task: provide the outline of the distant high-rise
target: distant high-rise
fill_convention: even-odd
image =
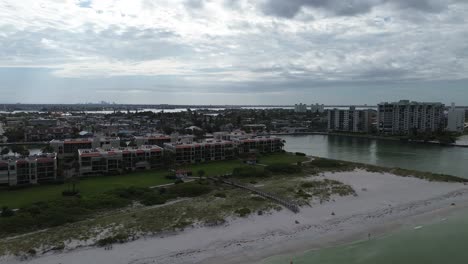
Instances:
[[[323,113],[325,111],[325,107],[322,103],[321,105],[317,103],[317,104],[314,105],[313,103],[311,106],[311,111],[314,113]]]
[[[336,109],[328,110],[328,130],[330,131],[353,132],[368,133],[370,130],[372,122],[371,113],[372,110],[356,110],[355,107],[351,107],[347,110],[340,109]]]
[[[407,135],[417,133],[423,133],[427,132],[431,133],[443,130],[445,126],[444,117],[444,113],[445,105],[441,103],[417,102],[411,102],[408,100],[400,100],[402,101],[390,103],[385,102],[378,105],[378,111],[377,115],[378,127],[379,132],[384,134],[401,135]]]
[[[457,110],[454,103],[452,103],[452,105],[450,109],[449,110],[447,117],[447,131],[463,133],[464,132],[465,120],[465,110]]]
[[[295,111],[297,113],[303,113],[307,112],[307,105],[305,104],[299,103],[301,104],[295,104],[294,112]]]

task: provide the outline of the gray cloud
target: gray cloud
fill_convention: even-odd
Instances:
[[[141,102],[162,98],[168,102],[182,100],[199,100],[204,102],[228,100],[244,102],[243,94],[262,94],[261,99],[276,103],[293,102],[304,98],[327,94],[324,100],[337,96],[368,93],[382,94],[388,90],[397,93],[410,88],[438,90],[432,82],[444,87],[444,83],[453,83],[450,89],[461,98],[468,98],[466,74],[468,70],[468,53],[466,47],[468,40],[468,6],[463,1],[447,0],[404,1],[400,0],[328,0],[265,0],[261,3],[255,0],[168,0],[139,2],[135,0],[97,1],[80,1],[71,6],[67,2],[59,1],[40,7],[13,0],[0,1],[0,8],[3,12],[0,21],[0,93],[4,94],[0,100],[21,101],[20,95],[27,94],[31,100],[52,95],[57,101],[68,100],[64,87],[72,89],[77,96],[74,100],[95,100],[95,91],[106,100],[125,102]],[[15,93],[3,92],[13,88],[21,89]],[[39,87],[46,89],[44,93],[34,92]]]
[[[349,16],[367,13],[373,8],[381,5],[388,4],[399,9],[409,9],[426,12],[440,12],[446,9],[448,5],[455,1],[451,0],[369,0],[286,0],[268,0],[262,5],[262,9],[265,14],[288,18],[292,18],[296,16],[302,8],[318,8],[339,16]]]
[[[204,2],[206,1],[202,0],[186,0],[185,3],[189,8],[194,8],[198,9],[203,7],[204,6]]]

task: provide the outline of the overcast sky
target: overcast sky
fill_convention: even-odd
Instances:
[[[291,104],[295,103],[356,104],[370,104],[401,99],[450,102],[468,106],[468,1],[464,0],[0,0],[0,103],[67,103],[94,102],[103,100],[121,103],[216,104]]]

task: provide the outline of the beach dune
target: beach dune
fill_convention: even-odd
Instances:
[[[322,203],[315,201],[310,206],[303,206],[298,214],[285,210],[262,215],[252,215],[246,218],[231,218],[225,225],[214,227],[195,227],[178,233],[147,237],[124,244],[114,245],[112,251],[93,247],[77,249],[57,254],[52,253],[28,260],[32,264],[53,264],[57,263],[76,264],[89,263],[112,264],[181,263],[261,263],[264,259],[274,255],[298,253],[312,249],[317,249],[377,236],[403,226],[417,226],[443,217],[451,212],[468,206],[468,187],[460,183],[450,183],[432,182],[410,177],[401,177],[386,173],[376,173],[359,170],[349,172],[327,173],[316,176],[340,181],[353,187],[358,196],[334,197],[330,201]],[[21,263],[13,257],[4,258],[0,262]]]

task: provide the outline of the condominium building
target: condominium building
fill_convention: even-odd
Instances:
[[[36,126],[49,127],[57,126],[58,124],[58,120],[56,119],[46,119],[41,118],[37,119],[32,119],[28,121],[28,124],[32,126]]]
[[[113,174],[117,174],[126,171],[131,171],[149,169],[160,167],[163,162],[163,155],[164,151],[161,147],[154,145],[144,145],[137,147],[113,148],[78,149],[79,174],[81,176],[89,176]]]
[[[232,141],[218,140],[206,140],[205,142],[199,143],[194,142],[192,143],[165,143],[164,146],[165,150],[174,153],[176,163],[181,164],[196,163],[201,162],[230,159],[234,157],[234,144]]]
[[[306,113],[307,111],[307,105],[305,104],[299,103],[301,104],[295,104],[294,111],[297,113]]]
[[[444,113],[445,105],[441,103],[415,102],[411,102],[407,100],[400,100],[402,101],[391,103],[386,102],[378,105],[377,123],[379,132],[384,134],[405,135],[416,133],[434,132],[443,130],[445,126]]]
[[[311,112],[316,113],[324,113],[325,111],[325,106],[322,104],[318,104],[318,103],[314,105],[313,103],[311,106]]]
[[[348,110],[336,109],[328,110],[328,130],[332,132],[333,131],[351,132],[368,133],[370,130],[372,123],[372,110],[367,109],[365,110],[358,110],[351,106]]]
[[[278,152],[282,150],[283,144],[282,140],[280,138],[268,136],[255,136],[251,137],[242,137],[234,138],[233,141],[235,144],[239,153],[249,153],[255,151],[262,153],[267,153]]]
[[[41,141],[49,141],[55,139],[61,139],[68,138],[72,137],[74,133],[74,129],[70,127],[55,127],[39,128],[29,127],[25,129],[24,137],[26,142]]]
[[[234,131],[232,132],[218,132],[214,133],[214,138],[217,139],[232,141],[239,154],[242,153],[247,153],[251,152],[256,151],[263,153],[278,152],[282,150],[283,146],[283,140],[280,138],[272,136],[261,136],[254,134],[250,133],[246,133],[242,131]]]
[[[168,143],[172,140],[171,136],[167,135],[159,134],[148,134],[150,135],[142,136],[138,136],[134,137],[135,142],[137,146],[146,145],[156,145],[162,147],[164,146],[164,143]]]
[[[462,133],[464,132],[465,122],[465,110],[463,109],[456,109],[454,103],[452,103],[451,107],[448,112],[447,117],[447,131],[454,132]]]
[[[39,155],[34,155],[26,157],[10,157],[0,160],[0,185],[6,185],[10,186],[30,184],[36,184],[53,182],[57,180],[57,160],[55,154],[43,154]]]
[[[120,147],[120,138],[116,137],[96,137],[94,138],[67,139],[63,140],[54,140],[50,141],[50,145],[59,156],[60,157],[74,157],[79,149],[109,148],[116,148]]]

